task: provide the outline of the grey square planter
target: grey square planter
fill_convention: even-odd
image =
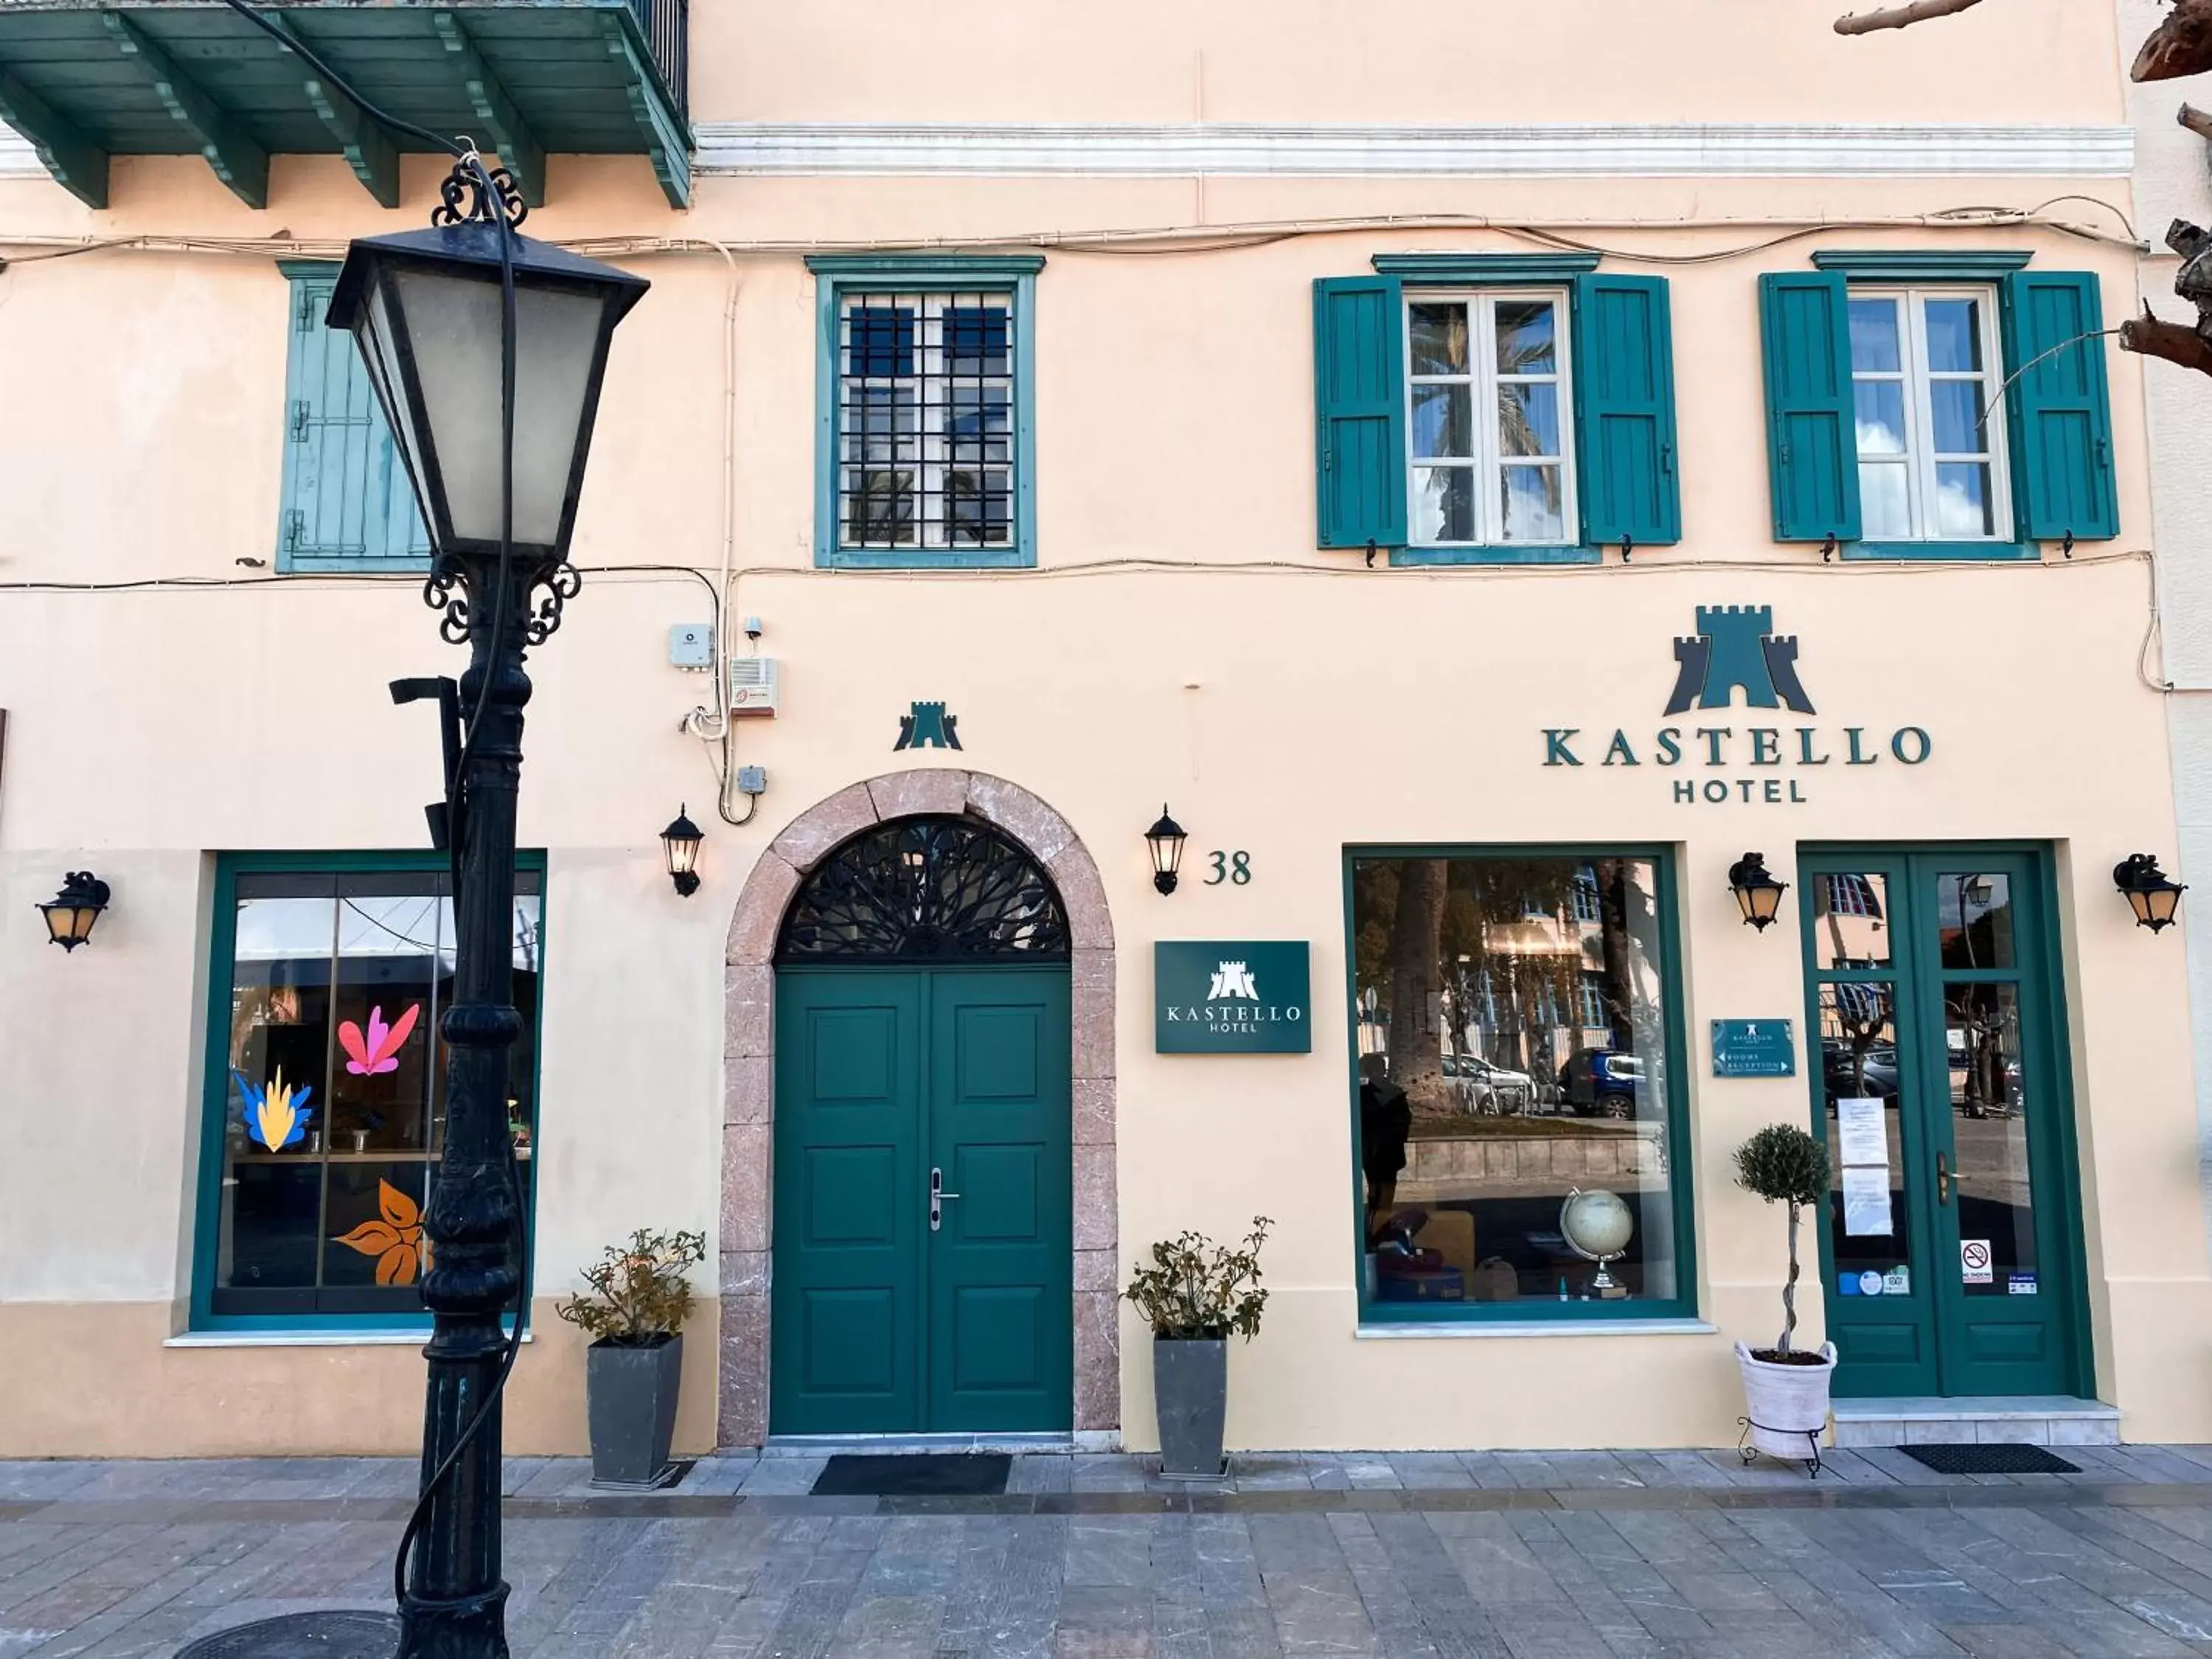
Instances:
[[[1161,1445],[1163,1474],[1174,1477],[1215,1479],[1222,1474],[1226,1397],[1226,1340],[1156,1338],[1153,1347],[1157,1419]]]
[[[673,1334],[639,1346],[595,1341],[587,1351],[587,1418],[594,1485],[648,1487],[660,1484],[667,1474],[677,1411],[682,1360],[682,1337]]]

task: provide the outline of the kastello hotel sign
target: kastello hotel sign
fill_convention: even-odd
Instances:
[[[1579,727],[1543,728],[1545,767],[1656,767],[1684,771],[1670,781],[1676,803],[1804,803],[1810,769],[1832,766],[1922,765],[1932,754],[1932,738],[1921,726],[1904,726],[1885,734],[1863,726],[1810,725],[1778,716],[1774,724],[1665,724],[1647,733],[1615,727],[1608,736]],[[1697,633],[1674,641],[1678,674],[1662,718],[1732,708],[1740,690],[1746,712],[1770,709],[1809,719],[1816,713],[1797,673],[1798,640],[1773,634],[1771,606],[1699,607],[1695,612]]]

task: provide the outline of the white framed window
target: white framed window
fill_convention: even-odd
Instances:
[[[1887,289],[1854,285],[1849,290],[1849,318],[1863,535],[1869,541],[2009,541],[2013,518],[2008,498],[1996,295],[1989,288]]]
[[[1571,434],[1571,397],[1567,292],[1562,289],[1410,291],[1406,300],[1410,483],[1408,526],[1412,544],[1430,546],[1508,544],[1559,546],[1578,539]]]
[[[859,292],[840,296],[837,513],[840,549],[948,550],[1012,548],[1015,540],[1014,403],[1017,373],[1014,295],[1010,292]]]

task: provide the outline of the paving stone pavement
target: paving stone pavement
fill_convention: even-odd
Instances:
[[[1416,1659],[1869,1659],[1931,1655],[2016,1659],[2212,1654],[2212,1447],[2066,1449],[2076,1474],[1945,1478],[1894,1451],[1836,1452],[1821,1478],[1723,1451],[1240,1455],[1220,1483],[1164,1482],[1140,1457],[1038,1452],[1017,1457],[1005,1495],[975,1498],[813,1498],[819,1454],[714,1456],[656,1494],[596,1493],[580,1460],[511,1459],[504,1481],[511,1644],[528,1659],[1256,1659],[1302,1655]],[[416,1467],[401,1460],[289,1459],[125,1463],[0,1462],[0,1659],[167,1656],[200,1634],[285,1612],[388,1605],[391,1552],[410,1504]]]

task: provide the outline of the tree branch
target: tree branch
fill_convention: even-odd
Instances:
[[[2212,376],[2212,345],[2188,325],[2157,318],[2146,306],[2142,317],[2124,322],[2118,330],[2118,343],[2123,350],[2160,358]]]
[[[1886,29],[1902,28],[1928,19],[1960,13],[1978,3],[1981,0],[1910,0],[1910,3],[1863,14],[1848,14],[1834,23],[1835,33],[1849,36],[1863,34]]]
[[[2185,102],[2178,108],[2177,118],[2178,125],[2212,142],[2212,116]]]

